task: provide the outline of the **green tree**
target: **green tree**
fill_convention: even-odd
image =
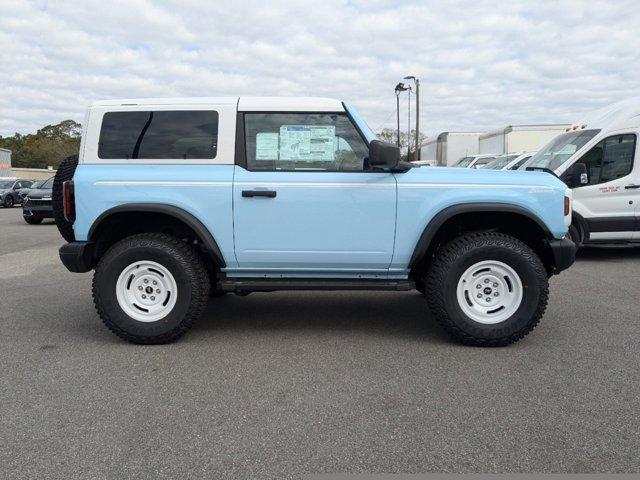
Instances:
[[[51,165],[55,170],[64,158],[74,154],[78,154],[81,134],[81,125],[73,120],[65,120],[57,124],[44,126],[34,134],[22,135],[18,133],[10,137],[0,138],[0,147],[10,149],[12,153],[12,163],[13,167],[34,168],[46,168]]]

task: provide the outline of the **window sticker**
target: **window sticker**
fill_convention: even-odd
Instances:
[[[256,160],[278,160],[278,153],[279,133],[257,133],[256,138]]]
[[[325,126],[283,125],[280,128],[280,160],[309,161],[335,161],[335,126],[331,125]]]

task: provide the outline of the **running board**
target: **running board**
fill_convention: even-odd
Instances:
[[[230,279],[226,278],[218,283],[218,288],[223,291],[234,292],[266,292],[282,290],[374,290],[401,291],[407,291],[415,289],[415,282],[408,280],[371,280],[367,279],[359,280],[338,280],[316,279],[273,279],[269,278],[253,279]]]

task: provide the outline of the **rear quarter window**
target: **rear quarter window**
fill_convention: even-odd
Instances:
[[[214,159],[217,152],[218,130],[218,111],[144,111],[110,112],[105,113],[102,122],[98,147],[98,157],[102,159],[173,159],[178,160],[201,159]]]

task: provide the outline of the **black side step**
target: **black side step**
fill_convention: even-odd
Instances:
[[[217,283],[220,290],[232,292],[266,292],[282,290],[374,290],[401,291],[407,291],[415,289],[415,282],[408,280],[372,280],[368,279],[358,280],[320,279],[273,279],[269,278],[243,279],[232,279],[226,278]]]

